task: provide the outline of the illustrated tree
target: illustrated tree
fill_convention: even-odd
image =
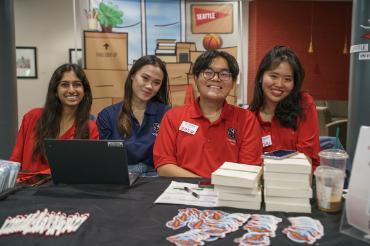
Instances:
[[[112,2],[110,2],[106,4],[104,2],[100,2],[98,12],[98,20],[101,26],[102,30],[102,32],[112,32],[112,28],[117,26],[123,23],[122,16],[123,18],[123,12],[117,8],[119,7],[115,5],[114,6]]]

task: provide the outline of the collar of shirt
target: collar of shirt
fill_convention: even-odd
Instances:
[[[75,137],[76,133],[76,128],[77,124],[75,120],[74,122],[70,128],[62,135],[61,135],[57,138],[64,139],[73,139]]]
[[[190,114],[191,116],[191,118],[205,118],[200,108],[199,103],[200,98],[198,97],[194,102],[191,108]],[[220,117],[223,120],[232,120],[232,106],[228,104],[226,100],[225,100],[222,111]]]
[[[133,121],[136,128],[139,128],[145,125],[148,119],[145,116],[146,115],[151,116],[156,115],[158,107],[157,108],[157,103],[150,100],[149,100],[146,106],[144,113],[144,115],[143,121],[141,125],[139,123],[135,117],[132,111],[131,113],[131,117]]]
[[[157,114],[158,106],[158,102],[156,102],[151,100],[147,103],[144,114],[147,115],[155,115]],[[131,117],[134,118],[135,118],[132,113],[131,112]]]
[[[267,121],[263,121],[260,115],[260,111],[258,110],[257,110],[253,112],[255,115],[257,119],[261,126],[270,126],[273,121],[277,120],[276,119],[276,118],[274,115],[273,117],[271,121],[271,122]]]

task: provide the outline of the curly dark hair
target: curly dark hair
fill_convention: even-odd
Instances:
[[[50,80],[47,93],[46,100],[42,114],[35,126],[35,143],[32,155],[32,159],[35,160],[37,154],[41,154],[41,159],[46,160],[44,141],[45,138],[58,138],[60,131],[60,125],[63,106],[61,103],[57,94],[57,89],[65,72],[73,71],[75,74],[82,82],[84,91],[84,96],[75,113],[76,129],[75,135],[74,137],[78,139],[89,139],[89,120],[92,101],[92,94],[89,82],[82,68],[76,64],[63,64],[55,70]]]
[[[154,55],[148,55],[140,58],[135,62],[129,72],[125,83],[123,103],[120,113],[118,117],[118,127],[120,132],[126,137],[130,136],[132,132],[132,125],[131,121],[132,109],[132,101],[133,95],[132,82],[132,78],[138,70],[147,65],[153,65],[159,67],[163,73],[163,77],[161,86],[158,92],[154,97],[149,100],[153,101],[157,101],[167,105],[169,105],[169,96],[168,75],[166,67],[164,62],[160,59]]]
[[[301,105],[301,88],[304,78],[304,70],[296,54],[286,46],[278,45],[273,48],[265,55],[260,64],[256,74],[254,92],[253,98],[249,108],[252,111],[257,111],[263,106],[264,98],[262,87],[263,76],[266,71],[274,69],[282,62],[288,62],[293,70],[293,76],[294,86],[290,94],[277,104],[275,111],[275,115],[281,124],[286,127],[296,130],[297,128],[297,121],[298,117],[304,117],[303,113],[303,109]]]

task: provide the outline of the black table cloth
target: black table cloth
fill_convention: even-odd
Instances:
[[[33,213],[46,208],[50,211],[59,211],[71,214],[76,212],[85,213],[90,213],[90,217],[80,228],[77,232],[56,237],[51,237],[35,235],[27,235],[23,236],[19,234],[0,236],[0,245],[50,245],[54,246],[61,245],[170,245],[165,237],[189,230],[185,228],[173,230],[166,227],[165,223],[178,213],[179,208],[192,207],[184,205],[154,204],[155,199],[167,188],[172,179],[159,177],[160,178],[140,178],[132,188],[112,185],[58,185],[48,184],[41,187],[23,189],[1,201],[0,202],[0,224],[2,224],[8,216]],[[315,245],[368,245],[362,242],[342,234],[339,231],[341,213],[330,214],[318,210],[314,204],[312,214],[286,213],[278,212],[268,213],[264,211],[246,210],[230,208],[216,208],[230,213],[234,212],[268,214],[272,214],[283,219],[283,222],[278,224],[275,238],[270,238],[272,245],[299,245],[286,237],[281,231],[290,224],[287,217],[304,215],[320,220],[324,227],[324,237],[316,241]],[[233,240],[247,232],[241,228],[237,231],[227,234],[226,238],[211,242],[205,245],[234,245]],[[196,183],[199,179],[173,179],[175,180]],[[197,207],[202,210],[207,208]]]

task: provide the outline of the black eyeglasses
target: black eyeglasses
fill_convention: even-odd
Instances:
[[[217,74],[218,78],[223,81],[227,82],[231,80],[232,78],[232,74],[230,72],[226,71],[224,71],[216,72],[211,69],[206,69],[202,72],[203,74],[204,79],[208,80],[213,79],[216,74]]]

